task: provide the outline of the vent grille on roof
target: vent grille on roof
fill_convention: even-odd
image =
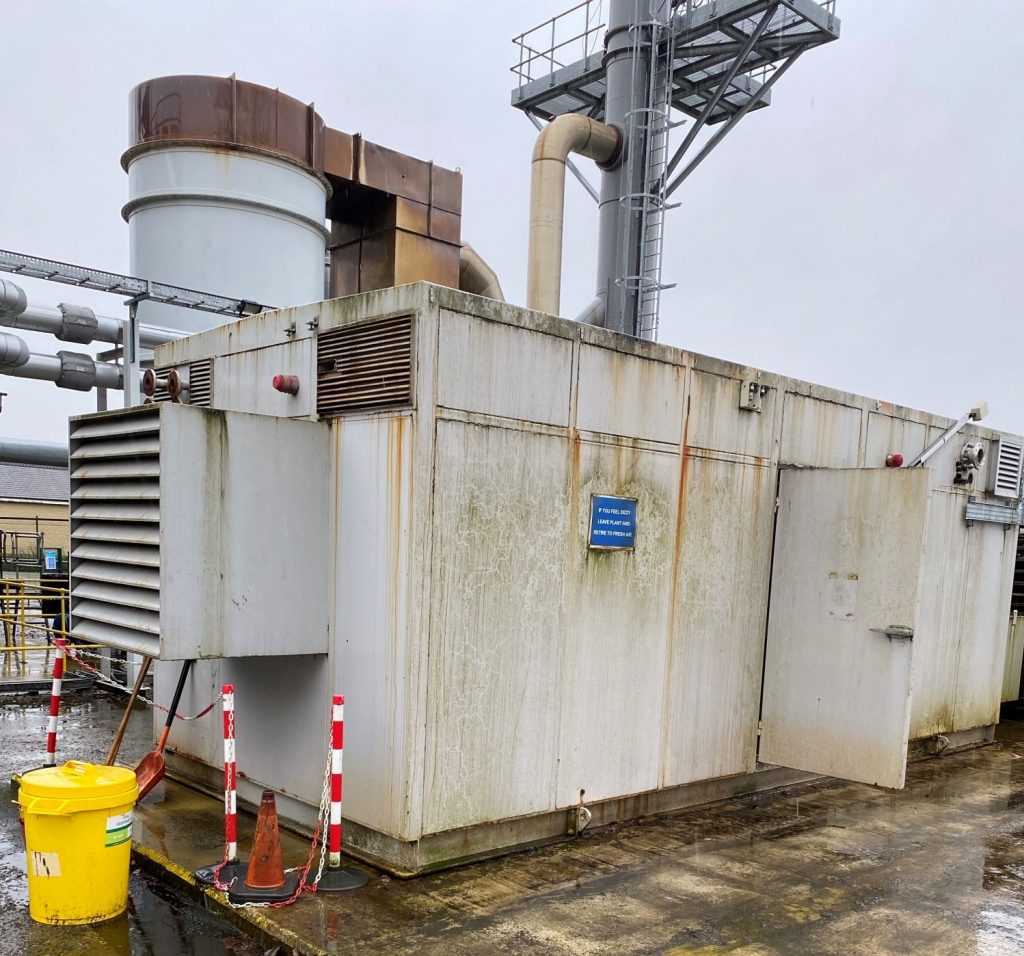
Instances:
[[[211,407],[212,403],[213,377],[213,358],[208,358],[194,362],[187,366],[188,370],[188,381],[187,404],[200,407]],[[149,402],[163,402],[171,400],[165,384],[166,376],[174,366],[155,369],[157,376],[157,385]]]
[[[1021,493],[1022,465],[1024,465],[1024,446],[1019,442],[1001,438],[997,443],[995,459],[990,479],[990,490],[996,497],[1011,498],[1018,498]]]
[[[210,407],[212,401],[213,379],[213,358],[209,358],[191,363],[189,367],[189,404],[202,407]]]
[[[154,657],[159,653],[160,550],[159,516],[160,510],[160,415],[156,406],[71,423],[70,443],[71,501],[71,631],[74,636],[89,642],[105,643]]]
[[[317,338],[317,363],[318,371],[317,412],[320,417],[336,416],[346,412],[391,407],[410,403],[412,399],[412,316],[403,316],[326,331]]]

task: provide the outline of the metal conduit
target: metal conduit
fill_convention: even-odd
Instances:
[[[578,114],[563,114],[549,123],[538,136],[533,152],[531,185],[527,304],[529,308],[555,315],[559,315],[564,212],[566,161],[571,152],[595,160],[599,166],[608,166],[616,161],[620,152],[621,136],[616,128]]]

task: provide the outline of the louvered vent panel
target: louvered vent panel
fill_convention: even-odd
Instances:
[[[1022,465],[1024,465],[1024,447],[1018,442],[1002,438],[997,443],[996,453],[990,480],[990,490],[994,496],[1006,498],[1019,498],[1021,491]]]
[[[187,366],[188,370],[188,382],[187,403],[198,407],[211,407],[212,403],[213,377],[213,359],[209,358],[194,362]],[[157,373],[157,384],[149,402],[155,403],[170,401],[170,396],[165,385],[167,373],[172,370],[173,366],[153,370]]]
[[[412,399],[412,316],[403,316],[329,331],[319,335],[317,346],[318,376],[317,411],[321,417],[337,416],[346,412],[384,408],[409,404]]]
[[[189,364],[189,389],[188,398],[191,405],[203,407],[210,407],[212,403],[213,379],[213,358],[208,358]]]
[[[168,368],[162,368],[160,369],[154,369],[157,377],[157,383],[151,398],[152,402],[159,402],[170,401],[170,396],[165,385],[167,373],[171,370]]]
[[[159,654],[160,548],[159,516],[160,510],[160,411],[155,405],[144,409],[73,423],[70,436],[71,500],[71,615],[73,635],[84,640],[106,643],[153,657]]]

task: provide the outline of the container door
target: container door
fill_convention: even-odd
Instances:
[[[917,469],[782,470],[781,475],[767,639],[759,759],[763,762],[893,788],[904,785],[910,713],[911,667],[928,498],[927,470]]]

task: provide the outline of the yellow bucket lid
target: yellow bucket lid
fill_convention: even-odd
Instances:
[[[71,801],[94,798],[123,798],[125,802],[134,802],[137,795],[137,783],[134,771],[123,767],[90,764],[85,762],[71,760],[59,766],[37,769],[24,774],[20,779],[19,802],[24,804],[28,798],[37,797]]]

